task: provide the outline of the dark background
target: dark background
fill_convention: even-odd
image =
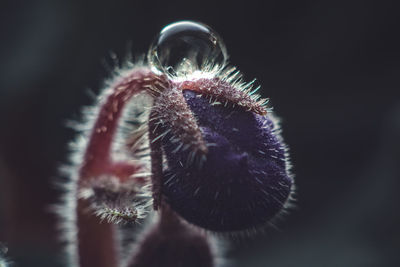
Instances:
[[[58,200],[60,194],[54,188],[58,167],[67,157],[67,143],[73,139],[74,132],[64,126],[67,119],[79,119],[79,108],[91,103],[87,88],[96,92],[110,72],[101,62],[112,50],[123,60],[129,43],[134,54],[144,53],[155,35],[163,26],[176,20],[189,19],[201,21],[213,27],[224,39],[233,64],[239,67],[249,81],[255,77],[262,86],[262,95],[271,98],[272,104],[283,122],[283,136],[290,147],[298,191],[297,208],[279,224],[279,230],[271,229],[253,238],[233,242],[227,256],[239,267],[328,266],[400,266],[400,182],[400,70],[399,7],[387,1],[248,1],[184,1],[180,3],[169,1],[40,1],[1,1],[0,11],[0,238],[10,249],[9,256],[20,266],[62,266],[54,216],[47,209]]]

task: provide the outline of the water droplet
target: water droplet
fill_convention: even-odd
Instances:
[[[225,65],[228,57],[224,43],[217,33],[208,26],[201,23],[190,21],[180,21],[168,25],[163,28],[150,47],[148,54],[148,60],[155,72],[173,75],[187,74],[211,66],[221,66]]]

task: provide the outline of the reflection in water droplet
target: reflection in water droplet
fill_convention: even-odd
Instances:
[[[157,72],[166,73],[170,75],[188,74],[201,69],[206,66],[222,66],[226,64],[227,54],[225,46],[218,34],[205,24],[189,21],[179,21],[171,24],[163,28],[150,47],[148,54],[148,62],[153,66],[153,71]]]

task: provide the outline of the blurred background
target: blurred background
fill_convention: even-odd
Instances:
[[[88,88],[97,93],[103,81],[111,73],[101,61],[109,61],[111,50],[123,61],[128,50],[137,55],[144,54],[154,37],[164,25],[182,19],[199,20],[213,27],[224,39],[233,65],[238,66],[248,80],[257,78],[262,87],[262,96],[270,98],[276,112],[282,119],[283,135],[291,150],[298,195],[297,208],[274,228],[252,238],[232,241],[227,253],[233,267],[329,266],[400,266],[400,69],[399,6],[387,1],[237,1],[78,1],[36,0],[32,1],[1,1],[0,20],[0,239],[9,249],[8,257],[18,266],[62,266],[54,216],[48,208],[58,201],[60,193],[54,187],[59,167],[68,157],[67,145],[74,137],[74,132],[66,127],[66,120],[79,119],[81,107],[91,103]]]

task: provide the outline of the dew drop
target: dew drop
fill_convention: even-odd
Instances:
[[[151,65],[154,72],[159,73],[165,73],[169,75],[178,75],[191,73],[197,70],[202,70],[207,67],[220,66],[225,66],[228,57],[224,43],[217,33],[208,26],[201,23],[190,21],[180,21],[168,25],[163,28],[150,47],[148,54],[148,60]]]

